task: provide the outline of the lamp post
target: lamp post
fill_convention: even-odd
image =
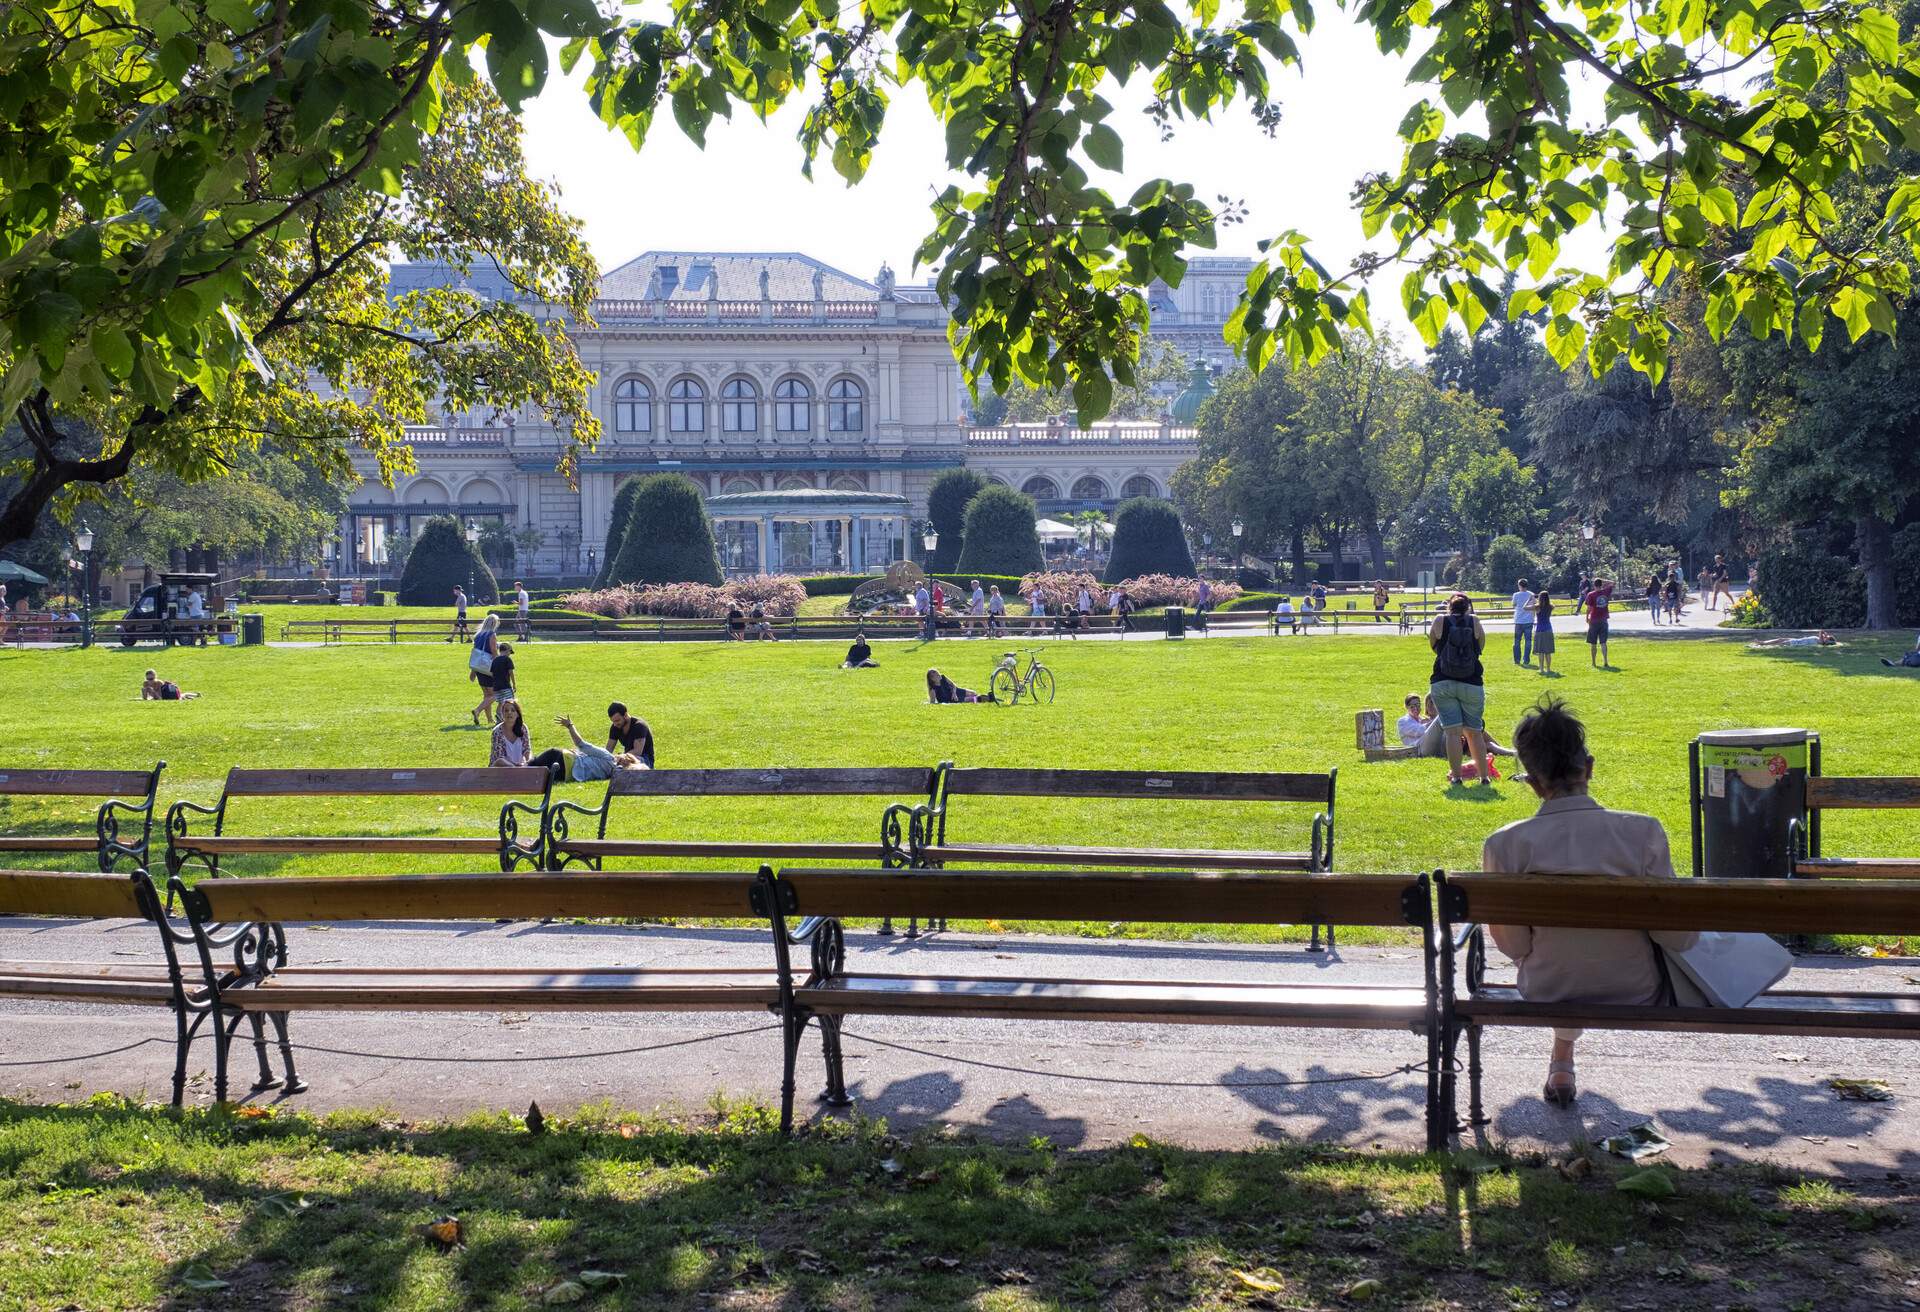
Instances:
[[[94,534],[84,523],[75,534],[75,545],[82,557],[81,579],[83,596],[81,643],[83,649],[92,646],[91,613],[92,588],[91,575],[91,553],[94,542]]]
[[[477,577],[474,567],[474,555],[480,535],[478,523],[469,519],[465,528],[465,536],[470,548],[469,557],[469,568],[468,593],[471,598],[477,590]]]
[[[931,642],[937,638],[937,617],[931,600],[932,592],[929,584],[929,601],[927,614],[924,618],[923,642]],[[931,557],[938,544],[938,532],[930,519],[925,522],[921,537],[922,544],[927,554],[928,563],[931,564]]]
[[[1590,582],[1594,572],[1593,553],[1593,544],[1597,531],[1596,526],[1591,523],[1587,523],[1582,526],[1581,534],[1586,545],[1583,554],[1584,566],[1583,570]]]
[[[938,541],[938,533],[932,521],[928,520],[925,525],[922,535],[922,544],[929,557],[937,549]]]

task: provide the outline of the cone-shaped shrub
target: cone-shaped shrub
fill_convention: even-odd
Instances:
[[[1148,575],[1167,575],[1182,578],[1194,577],[1195,569],[1177,511],[1170,502],[1159,498],[1137,497],[1121,502],[1115,513],[1113,543],[1105,575],[1107,582],[1117,582]]]
[[[1008,487],[995,484],[977,493],[969,502],[965,516],[963,549],[955,571],[958,575],[1024,575],[1042,568],[1043,557],[1036,526],[1035,500]]]
[[[620,483],[612,504],[607,535],[599,567],[594,580],[594,587],[601,588],[608,586],[622,543],[625,528],[640,480],[637,476],[627,478]]]
[[[928,558],[925,567],[928,573],[941,573],[953,571],[962,553],[966,507],[972,498],[989,485],[987,479],[976,470],[955,468],[942,472],[930,486],[928,500],[928,515],[938,535],[938,545]]]
[[[398,587],[401,605],[451,606],[455,585],[468,589],[468,600],[475,605],[495,602],[499,594],[494,576],[473,545],[467,542],[462,526],[455,518],[443,516],[430,519],[414,540]]]
[[[712,526],[701,491],[693,481],[682,474],[656,474],[637,481],[610,582],[616,584],[637,584],[695,582],[717,586],[723,581]]]

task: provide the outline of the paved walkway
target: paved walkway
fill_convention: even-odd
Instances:
[[[863,1019],[848,1025],[848,1075],[861,1109],[905,1126],[954,1123],[1017,1139],[1043,1133],[1063,1145],[1111,1145],[1139,1132],[1198,1147],[1247,1147],[1282,1138],[1412,1148],[1422,1141],[1422,1077],[1352,1080],[1421,1060],[1423,1042],[1413,1033],[1040,1022]],[[1554,1149],[1653,1120],[1674,1143],[1671,1159],[1692,1164],[1747,1158],[1848,1173],[1920,1172],[1920,1045],[1873,1041],[1596,1033],[1583,1042],[1578,1110],[1557,1112],[1538,1099],[1548,1041],[1543,1033],[1504,1031],[1487,1036],[1489,1136],[1522,1148]],[[387,1106],[415,1116],[540,1103],[551,1112],[601,1098],[630,1108],[704,1109],[715,1094],[774,1100],[779,1082],[777,1036],[767,1031],[650,1052],[636,1050],[764,1024],[750,1015],[363,1014],[294,1017],[300,1069],[314,1087],[291,1102],[306,1108]],[[1332,962],[1293,948],[944,935],[913,943],[858,932],[849,947],[857,967],[996,974],[1028,969],[1086,977],[1412,982],[1421,964],[1415,949],[1349,949]],[[768,945],[760,932],[520,924],[290,927],[293,958],[305,964],[473,965],[766,964]],[[0,1094],[40,1101],[73,1100],[102,1089],[165,1099],[171,1074],[170,1020],[163,1012],[0,1000]],[[15,919],[0,921],[0,958],[123,961],[156,957],[150,926]],[[1807,957],[1787,985],[1911,990],[1920,962]],[[1891,1080],[1893,1103],[1843,1102],[1823,1084],[1830,1074]],[[210,1097],[207,1049],[195,1050],[193,1096]],[[811,1039],[801,1065],[802,1089],[816,1088],[822,1071]],[[249,1070],[250,1050],[237,1049],[236,1071]]]

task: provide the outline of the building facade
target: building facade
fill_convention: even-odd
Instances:
[[[522,542],[522,570],[538,574],[574,574],[598,562],[617,485],[633,473],[685,473],[711,498],[812,491],[904,498],[909,515],[924,515],[928,487],[943,469],[965,465],[1036,497],[1043,514],[1111,505],[1129,495],[1166,495],[1172,472],[1195,452],[1192,430],[1168,424],[1105,424],[1082,430],[1066,422],[978,429],[967,424],[961,375],[947,342],[947,315],[929,289],[898,287],[889,270],[865,281],[802,255],[651,252],[604,275],[594,309],[596,326],[572,332],[583,361],[596,376],[594,402],[603,430],[596,450],[582,455],[573,485],[555,471],[564,439],[536,413],[446,415],[409,433],[418,469],[387,489],[367,461],[341,526],[340,572],[375,572],[386,560],[386,540],[437,514],[503,522]],[[868,568],[889,564],[905,541],[905,531],[840,537],[809,530],[816,549],[803,562],[798,533],[768,535],[757,509],[752,533],[721,528],[729,569]],[[395,265],[395,290],[445,284],[459,275],[442,264]],[[508,295],[491,270],[475,269],[469,284],[483,295]],[[1155,333],[1170,313],[1180,330],[1203,334],[1177,306],[1155,314]]]

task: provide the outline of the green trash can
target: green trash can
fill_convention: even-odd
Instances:
[[[1172,606],[1165,611],[1166,621],[1166,634],[1169,639],[1183,639],[1186,631],[1186,613],[1184,607]]]
[[[264,645],[264,616],[258,613],[241,615],[241,643],[246,646]]]
[[[1804,823],[1809,765],[1818,761],[1819,735],[1804,729],[1779,728],[1717,731],[1700,734],[1690,746],[1693,875],[1701,878],[1791,878],[1793,861],[1789,828],[1796,819]]]

